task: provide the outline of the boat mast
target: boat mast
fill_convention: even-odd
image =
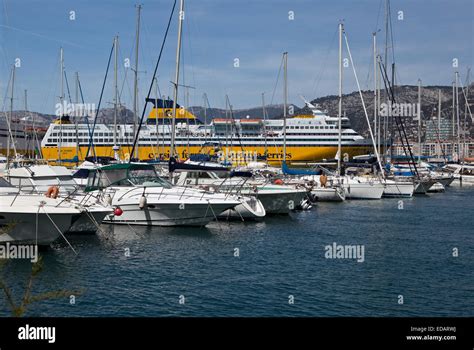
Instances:
[[[138,70],[139,48],[140,22],[141,10],[142,6],[140,4],[136,6],[137,8],[137,19],[136,34],[135,57],[134,81],[134,107],[133,105],[134,113],[134,121],[133,128],[134,128],[133,132],[138,141],[137,140],[138,145],[135,148],[134,155],[130,155],[135,158],[138,158],[138,154],[139,138],[137,134],[138,128],[137,124],[138,118]]]
[[[374,93],[373,91],[374,99],[374,126],[375,138],[377,141],[377,55],[376,36],[376,32],[374,32],[373,35],[373,50],[374,80]],[[378,144],[377,142],[377,146],[378,148]]]
[[[62,127],[64,112],[64,58],[64,54],[62,46],[60,49],[60,104],[59,127],[59,132],[58,153],[58,159],[60,165],[61,163],[61,156],[62,134]]]
[[[185,15],[184,10],[184,0],[180,0],[180,9],[178,17],[178,39],[176,53],[176,63],[174,84],[173,101],[173,108],[172,123],[171,134],[170,157],[175,156],[175,139],[176,117],[176,112],[178,93],[179,75],[180,61],[181,47],[182,27]]]
[[[385,0],[385,36],[384,59],[384,65],[388,79],[388,53],[389,31],[389,0]],[[388,145],[387,141],[388,137],[388,117],[384,116],[383,130],[383,134],[384,146],[385,147],[384,152],[385,158],[388,154]],[[389,92],[385,88],[385,103],[388,103],[389,99]]]
[[[262,103],[263,121],[263,126],[264,140],[265,144],[264,149],[265,161],[267,161],[267,154],[268,150],[267,143],[266,122],[266,111],[265,98],[265,94],[263,91],[262,96]]]
[[[205,132],[204,141],[206,145],[207,143],[207,94],[205,93],[203,94],[204,110],[204,116]]]
[[[288,52],[284,52],[283,54],[284,64],[284,104],[283,125],[283,162],[287,163],[286,162],[286,157],[287,153],[286,146],[286,126],[288,95],[288,89],[287,72],[288,56]]]
[[[438,92],[438,134],[439,152],[438,157],[441,158],[442,154],[442,147],[440,138],[441,120],[441,89],[439,89]]]
[[[186,118],[186,127],[187,141],[187,145],[186,149],[187,153],[187,157],[189,158],[190,152],[190,119]],[[190,107],[189,100],[189,86],[185,86],[184,88],[185,90],[185,109],[180,111],[181,112],[187,111]]]
[[[456,104],[456,117],[457,131],[456,135],[457,141],[457,147],[458,161],[459,163],[461,159],[460,140],[460,126],[459,105],[459,75],[458,71],[455,72],[455,76]]]
[[[7,121],[8,126],[9,130],[9,135],[7,138],[7,155],[5,171],[9,169],[10,161],[10,147],[11,149],[10,137],[13,144],[14,149],[15,147],[14,141],[11,129],[11,123],[13,120],[13,112],[14,90],[15,72],[16,68],[14,64],[12,67],[11,94],[10,97],[10,114],[9,121]]]
[[[380,109],[381,99],[381,74],[379,69],[377,69],[377,76],[376,74],[377,80],[377,84],[376,82],[377,90],[377,111],[381,110]],[[376,129],[377,135],[378,154],[381,154],[381,117],[379,114],[377,117],[378,121],[377,130]],[[380,66],[381,60],[380,54],[377,58],[378,63]]]
[[[27,91],[25,88],[24,93],[24,102],[25,120],[24,127],[23,129],[24,133],[26,150],[26,154],[30,153],[31,156],[31,154],[29,151],[29,147],[30,142],[28,141],[27,143],[28,137],[26,125],[27,126],[26,120],[27,121],[26,117],[27,115]],[[31,140],[32,142],[32,139]]]
[[[79,138],[78,129],[79,117],[76,113],[75,120],[75,124],[76,144],[76,150],[77,164],[79,161],[79,150],[80,152],[79,143]],[[75,103],[79,105],[79,73],[75,71]]]
[[[418,107],[417,105],[418,113],[418,164],[420,164],[421,160],[422,147],[421,140],[421,128],[422,124],[421,119],[421,83],[422,83],[421,79],[418,79]]]
[[[156,131],[155,129],[156,135],[156,149],[158,154],[159,152],[159,139],[158,134],[159,136],[158,114],[158,101],[159,97],[158,86],[158,82],[157,77],[154,77],[155,89],[155,125]],[[157,159],[157,155],[155,153],[155,160]]]
[[[453,80],[452,85],[452,141],[453,139],[452,146],[452,153],[454,153],[454,147],[455,129],[455,83]]]
[[[467,72],[465,88],[465,108],[464,112],[463,133],[463,162],[466,155],[466,150],[467,144],[466,146],[467,126],[467,120],[468,108],[469,98],[468,100],[469,94],[470,74],[471,69],[472,68],[468,67]]]
[[[118,98],[119,100],[118,91],[118,35],[116,35],[114,39],[114,111],[113,140],[113,144],[114,156],[115,160],[119,160],[119,147],[117,143],[117,130],[118,108]],[[133,105],[136,106],[136,100]],[[138,64],[138,59],[137,62]]]
[[[343,25],[342,21],[339,25],[339,86],[338,90],[339,94],[338,109],[338,150],[337,155],[338,153],[337,166],[337,175],[341,176],[341,167],[342,149],[341,145],[342,141],[342,73],[343,75],[342,66],[342,47]]]
[[[229,119],[228,116],[228,95],[225,95],[225,127],[226,141],[225,139],[226,153],[230,152],[228,150],[228,133],[229,135],[228,126]]]

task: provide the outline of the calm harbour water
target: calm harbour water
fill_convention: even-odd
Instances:
[[[225,222],[213,223],[204,228],[154,228],[102,225],[104,233],[90,236],[68,236],[78,253],[77,257],[65,243],[59,243],[44,253],[44,269],[35,281],[33,293],[64,289],[74,290],[83,289],[83,294],[76,297],[76,303],[72,306],[68,297],[31,304],[26,316],[474,316],[474,231],[472,222],[474,189],[451,188],[445,193],[404,199],[404,210],[398,210],[398,199],[386,199],[379,201],[348,201],[344,203],[318,203],[309,211],[292,213],[290,217],[271,217],[256,223]],[[348,259],[326,259],[324,247],[334,243],[364,245],[365,261],[361,263]],[[12,261],[4,273],[17,298],[21,298],[31,266],[27,261]],[[0,299],[0,315],[8,317],[9,311],[2,293]],[[453,248],[459,248],[459,257],[453,257]],[[184,296],[185,304],[179,304],[180,295]],[[294,296],[294,304],[289,304],[289,295]],[[403,295],[403,304],[398,303],[399,295]],[[235,257],[235,247],[239,249],[239,257]],[[125,255],[128,248],[131,256]]]

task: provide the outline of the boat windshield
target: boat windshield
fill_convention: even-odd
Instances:
[[[10,183],[3,178],[0,177],[0,187],[9,187],[9,188],[13,187]]]
[[[131,169],[128,173],[128,178],[134,185],[138,186],[157,187],[161,187],[170,188],[173,186],[167,181],[159,177],[154,169]]]
[[[123,167],[115,167],[108,169],[104,169],[97,171],[94,170],[90,172],[87,185],[85,190],[86,192],[98,189],[102,189],[111,186],[136,186],[157,187],[172,188],[172,185],[167,181],[159,177],[153,167],[140,167],[131,168]]]

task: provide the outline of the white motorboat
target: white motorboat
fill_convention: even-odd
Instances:
[[[266,213],[265,209],[263,205],[260,200],[255,197],[251,196],[238,196],[237,199],[241,202],[238,205],[221,213],[218,218],[223,218],[229,220],[257,220],[265,218]]]
[[[377,178],[369,176],[345,176],[339,179],[338,180],[336,176],[336,181],[340,181],[345,191],[346,199],[381,199],[385,188],[383,183]]]
[[[320,176],[312,175],[308,175],[301,178],[309,189],[311,194],[311,199],[321,202],[343,202],[346,198],[345,191],[342,185],[336,179],[331,177],[323,186],[321,183]]]
[[[443,184],[439,182],[435,182],[428,191],[430,193],[437,193],[444,192],[445,190],[445,186],[443,186]]]
[[[445,172],[452,174],[454,178],[452,185],[459,186],[469,186],[474,185],[474,165],[460,164],[447,164],[441,169]]]
[[[48,245],[57,239],[69,229],[75,219],[81,215],[80,210],[67,206],[60,205],[59,201],[54,199],[33,195],[22,194],[14,187],[1,177],[0,180],[0,243],[6,243]]]
[[[217,172],[229,173],[229,169],[216,163],[206,162],[198,162],[186,161],[188,162],[182,163],[180,167],[175,164],[172,167],[173,173],[178,174],[173,182],[181,186],[198,188],[214,192],[220,192],[233,193],[241,203],[233,208],[227,210],[219,215],[220,218],[224,218],[228,220],[257,220],[265,217],[266,213],[265,209],[260,201],[253,196],[245,196],[225,186],[220,186],[225,181],[221,180],[218,176],[208,169],[218,170]],[[219,186],[215,185],[217,181]],[[214,179],[210,181],[207,180]]]
[[[437,181],[428,176],[426,176],[415,180],[415,189],[414,194],[426,194],[429,190]]]
[[[344,189],[341,187],[318,187],[311,189],[311,193],[314,199],[321,202],[340,202],[344,201],[346,197]]]
[[[200,226],[205,225],[214,219],[223,212],[240,204],[239,200],[233,195],[218,193],[212,193],[207,191],[190,188],[174,186],[164,179],[159,177],[152,165],[140,163],[126,163],[105,166],[91,172],[85,191],[100,197],[109,202],[113,207],[120,208],[121,215],[107,215],[104,222],[119,224],[152,225],[161,226]]]
[[[236,176],[229,177],[228,172],[222,171],[180,171],[178,176],[175,180],[176,184],[184,186],[200,186],[204,188],[209,188],[213,187],[222,192],[242,195],[245,197],[251,196],[257,198],[262,204],[267,215],[283,215],[288,214],[300,204],[307,194],[307,190],[303,188],[296,188],[290,185],[285,185],[282,180],[277,180],[270,184],[268,179],[254,179],[250,177],[245,177],[243,173],[239,172],[235,174]],[[250,175],[249,172],[246,176]]]
[[[383,193],[383,197],[412,197],[414,193],[415,189],[415,185],[412,181],[406,180],[388,179],[384,180],[385,187]]]
[[[83,213],[79,217],[75,217],[74,221],[67,233],[95,233],[105,216],[112,213],[112,208],[104,203],[100,202],[97,198],[83,192],[79,187],[75,181],[70,170],[62,166],[38,165],[28,167],[14,168],[8,170],[7,177],[10,183],[18,188],[22,193],[35,194],[44,198],[52,188],[57,188],[57,194],[52,195],[60,199],[62,207],[69,206],[79,210]]]

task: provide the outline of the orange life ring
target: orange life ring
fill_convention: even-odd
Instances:
[[[58,197],[59,191],[59,187],[57,186],[50,186],[45,194],[46,197],[56,199]]]

